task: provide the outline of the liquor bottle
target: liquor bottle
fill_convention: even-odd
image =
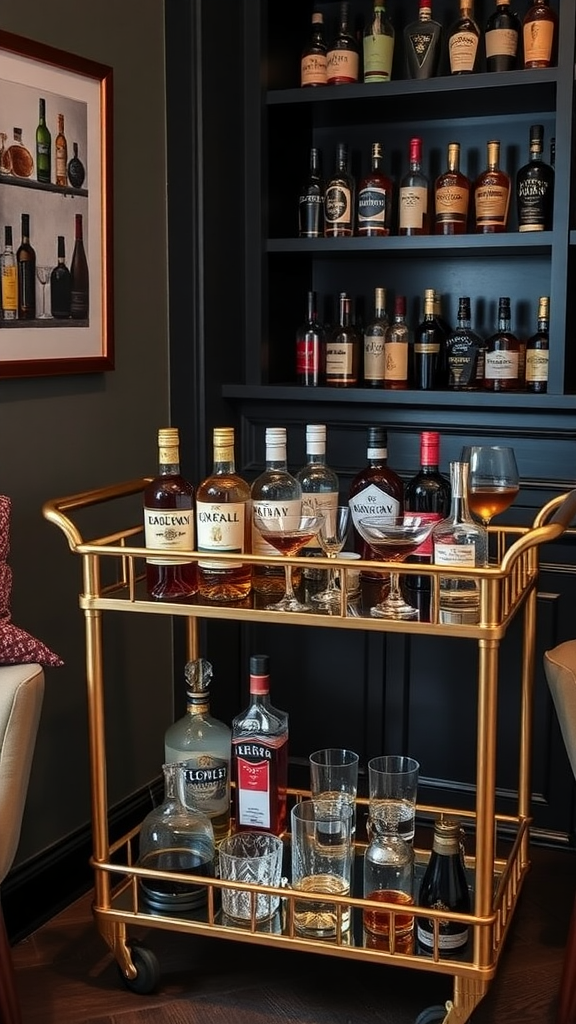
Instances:
[[[406,74],[409,79],[423,80],[435,77],[439,72],[442,43],[442,26],[432,18],[432,7],[431,0],[419,0],[419,8],[418,19],[408,24],[404,29],[404,44],[406,63]]]
[[[393,194],[393,181],[383,173],[383,154],[382,145],[377,142],[372,144],[371,151],[371,169],[361,181],[358,188],[357,219],[357,234],[364,237],[385,236],[390,235]]]
[[[45,98],[39,98],[39,120],[36,132],[36,173],[38,181],[44,183],[51,183],[51,134],[46,125],[45,114]]]
[[[471,904],[460,845],[461,828],[458,821],[442,817],[435,822],[432,852],[419,889],[418,906],[466,914],[471,912]],[[441,919],[438,928],[438,953],[440,957],[449,958],[462,953],[468,944],[470,929],[466,923]],[[434,954],[434,920],[421,917],[417,919],[417,940],[419,951],[430,955]]]
[[[348,146],[342,142],[337,144],[335,172],[326,183],[324,210],[324,237],[347,237],[352,235],[354,228],[355,182],[348,169]]]
[[[549,297],[539,297],[537,325],[537,331],[527,340],[526,348],[525,385],[526,391],[531,393],[542,394],[547,392],[549,355]]]
[[[6,144],[8,136],[5,132],[0,132],[0,175],[5,174],[9,174],[11,169],[8,151]]]
[[[66,186],[68,181],[67,174],[68,156],[67,141],[64,132],[64,114],[57,114],[58,133],[55,140],[56,185],[62,186]]]
[[[350,84],[358,82],[359,76],[359,47],[354,34],[350,29],[350,20],[349,13],[351,5],[347,2],[340,2],[339,7],[338,31],[327,47],[327,85],[333,85]]]
[[[326,340],[324,328],[318,319],[317,308],[317,297],[315,291],[307,291],[307,308],[306,319],[298,328],[296,334],[296,367],[297,383],[304,386],[315,387],[323,383],[325,375]]]
[[[410,169],[402,179],[399,191],[399,235],[422,235],[429,234],[430,226],[429,195],[429,182],[427,176],[421,171],[422,149],[422,140],[418,138],[411,138],[409,148]]]
[[[416,329],[412,346],[409,373],[410,386],[416,390],[438,390],[446,385],[445,371],[446,367],[446,335],[437,322],[435,314],[435,293],[433,289],[426,289],[424,293],[423,312],[423,319]]]
[[[354,387],[358,385],[358,380],[360,349],[362,341],[360,333],[352,322],[351,313],[351,301],[348,295],[342,291],[339,297],[339,313],[338,322],[328,335],[326,343],[326,371],[325,382],[327,386],[338,387]]]
[[[234,442],[234,427],[222,427],[213,429],[213,471],[196,487],[196,520],[197,548],[198,552],[230,553],[249,553],[251,540],[250,485],[235,471]],[[202,597],[211,601],[222,602],[241,600],[251,592],[251,565],[240,562],[213,562],[202,559],[197,564],[198,592]]]
[[[13,127],[13,142],[6,151],[4,161],[5,167],[13,176],[26,178],[30,177],[34,168],[34,161],[30,152],[23,142],[23,132],[21,127]]]
[[[402,514],[404,506],[404,486],[400,477],[387,464],[387,434],[385,428],[381,426],[368,427],[367,465],[356,474],[350,485],[348,500],[352,519],[355,551],[359,553],[363,559],[369,559],[373,557],[372,549],[361,536],[356,527],[357,521],[370,515],[377,517],[388,516],[392,518]]]
[[[322,175],[320,150],[316,147],[312,147],[310,151],[309,172],[307,179],[300,190],[298,211],[299,219],[299,237],[317,238],[324,236],[324,214],[325,192]]]
[[[26,320],[35,319],[36,315],[36,254],[30,242],[30,228],[29,214],[22,213],[21,218],[21,242],[17,250],[16,255],[18,286],[18,319]]]
[[[71,314],[71,274],[65,262],[65,236],[57,236],[57,264],[50,273],[50,289],[51,311],[52,316],[57,319],[68,319]]]
[[[510,177],[506,172],[499,168],[500,150],[500,141],[492,140],[487,143],[487,167],[477,178],[474,187],[476,233],[499,233],[507,230],[508,213],[511,187]]]
[[[373,0],[373,9],[371,17],[366,23],[363,35],[363,82],[368,83],[377,83],[388,82],[391,78],[395,33],[392,23],[386,12],[385,0]]]
[[[498,329],[486,342],[484,373],[484,389],[492,392],[511,391],[519,390],[520,385],[520,341],[511,331],[511,322],[510,299],[506,297],[500,297],[498,305]]]
[[[83,221],[82,214],[75,214],[75,242],[70,269],[71,277],[71,315],[73,319],[87,319],[89,314],[89,274],[83,239]]]
[[[327,85],[327,48],[324,36],[324,20],[323,13],[319,11],[313,11],[311,22],[311,36],[302,53],[301,62],[301,87]]]
[[[211,821],[216,842],[228,835],[230,830],[231,729],[210,714],[210,687],[213,675],[212,663],[200,657],[185,664],[184,674],[186,686],[186,714],[166,729],[164,739],[165,764],[180,763],[185,764],[184,775],[186,798],[185,803],[204,813]]]
[[[266,432],[266,468],[253,482],[251,488],[252,514],[266,516],[297,514],[301,512],[302,490],[299,481],[287,470],[286,427],[267,427]],[[254,591],[266,594],[284,591],[285,571],[278,563],[269,565],[261,563],[253,565],[252,579]],[[271,555],[276,558],[278,553],[264,538],[252,523],[251,551],[256,555]]]
[[[235,827],[238,832],[254,830],[282,834],[286,827],[289,717],[287,713],[272,706],[270,698],[269,656],[263,654],[250,656],[250,702],[248,707],[232,720],[232,761],[235,786]]]
[[[405,390],[408,386],[408,359],[410,339],[410,333],[406,320],[406,296],[395,296],[393,320],[386,329],[384,337],[384,359],[385,369],[384,388],[388,390]]]
[[[406,484],[404,501],[406,513],[417,513],[420,518],[437,523],[446,518],[450,514],[451,498],[451,488],[449,480],[439,472],[440,434],[434,431],[423,431],[420,436],[420,469]],[[418,608],[420,621],[430,621],[431,587],[430,575],[406,575],[402,581],[406,599],[412,606]],[[430,535],[405,562],[428,564],[433,561],[433,549],[432,536]]]
[[[5,225],[4,234],[4,248],[0,256],[1,298],[1,315],[3,321],[12,321],[17,319],[18,311],[18,281],[16,257],[13,247],[12,225]]]
[[[529,153],[529,162],[518,170],[516,178],[516,188],[518,227],[519,232],[551,230],[552,226],[553,201],[555,173],[553,167],[543,161],[543,147],[544,129],[542,125],[531,125],[530,130]]]
[[[194,487],[180,474],[179,451],[179,433],[177,428],[160,428],[158,432],[159,460],[159,472],[144,489],[144,511],[145,545],[171,554],[194,550]],[[146,586],[149,596],[158,600],[175,601],[186,600],[197,592],[197,573],[195,563],[186,558],[166,561],[160,555],[146,557]]]
[[[487,565],[488,547],[488,534],[486,528],[473,520],[468,507],[468,480],[469,464],[464,462],[450,462],[450,481],[452,498],[449,516],[432,529],[432,538],[435,564],[449,568],[473,569]],[[474,576],[441,577],[439,583],[439,620],[443,623],[475,623],[479,621],[480,606],[478,578]]]
[[[473,0],[459,0],[460,11],[459,16],[449,31],[448,40],[448,46],[450,73],[454,75],[472,73],[478,71],[478,55],[480,35],[480,29],[474,17],[474,9]]]
[[[553,51],[556,39],[558,19],[556,12],[550,5],[548,0],[533,0],[523,19],[524,68],[545,68],[551,65]]]
[[[75,188],[81,188],[84,182],[85,176],[85,169],[83,164],[78,155],[78,142],[73,142],[73,155],[70,161],[69,161],[67,170],[69,183]]]
[[[339,482],[337,474],[326,464],[326,426],[321,424],[308,424],[306,428],[306,464],[297,471],[296,478],[300,483],[302,491],[302,513],[309,515],[323,514],[326,518],[330,515],[335,517],[339,498]],[[323,553],[317,537],[313,537],[302,551],[303,555]]]
[[[363,382],[365,386],[383,388],[385,375],[385,358],[384,341],[386,329],[390,325],[386,312],[386,289],[381,287],[375,287],[374,316],[366,326],[364,332]]]
[[[496,0],[496,9],[488,18],[485,32],[486,62],[487,72],[498,72],[514,70],[517,66],[518,47],[521,30],[520,20],[512,10],[508,0]]]
[[[364,852],[363,865],[363,893],[365,898],[374,901],[392,903],[408,907],[414,903],[414,863],[415,857],[413,847],[396,831],[391,831],[383,820],[375,818],[367,820],[368,844]],[[366,935],[366,945],[399,953],[414,953],[414,916],[410,913],[394,913],[394,946],[391,945],[390,911],[366,909],[363,913],[363,923]]]
[[[483,378],[483,358],[484,342],[480,335],[471,328],[471,309],[469,297],[460,297],[457,318],[457,324],[454,331],[450,333],[446,341],[448,377],[448,389],[457,391],[464,390],[478,390]]]
[[[452,332],[452,328],[449,322],[445,318],[442,313],[442,296],[436,289],[434,292],[434,313],[435,319],[441,331],[446,339]]]
[[[464,234],[467,230],[470,188],[470,181],[460,170],[460,144],[451,141],[448,145],[447,158],[447,170],[436,179],[435,186],[435,234],[442,235]]]

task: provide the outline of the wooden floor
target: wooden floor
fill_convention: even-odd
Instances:
[[[443,975],[300,953],[296,951],[219,940],[165,931],[130,932],[130,938],[144,938],[160,959],[162,974],[157,994],[140,996],[123,987],[116,964],[92,922],[91,892],[13,948],[24,1024],[228,1024],[261,1024],[276,1021],[286,1024],[414,1024],[417,1015],[428,1006],[441,1004],[452,995],[453,977]],[[556,1000],[568,923],[576,882],[576,855],[572,852],[533,846],[533,864],[514,915],[513,923],[494,981],[470,1020],[478,1024],[554,1024]]]

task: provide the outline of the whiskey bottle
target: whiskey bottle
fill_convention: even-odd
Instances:
[[[144,489],[144,512],[145,544],[147,548],[159,549],[167,554],[179,556],[179,552],[194,550],[194,487],[180,474],[179,449],[179,433],[177,428],[161,428],[158,432],[159,460],[159,473]],[[164,561],[162,554],[146,557],[146,584],[148,595],[158,600],[175,601],[185,601],[197,592],[197,575],[195,563],[186,557],[173,557]]]
[[[549,297],[540,297],[538,307],[537,331],[528,340],[526,346],[525,385],[527,392],[538,394],[547,393],[549,354]]]
[[[306,318],[296,331],[296,369],[297,383],[303,386],[312,387],[318,386],[324,382],[325,374],[325,330],[318,320],[316,291],[307,291],[307,307]]]
[[[235,787],[235,831],[254,830],[282,834],[286,827],[289,718],[287,713],[274,707],[270,701],[269,656],[260,654],[250,657],[250,702],[247,708],[234,718],[232,724],[232,762]]]
[[[301,61],[301,87],[327,85],[327,48],[324,36],[324,20],[323,13],[319,11],[313,11],[312,16],[311,38],[303,50]]]
[[[432,7],[431,0],[419,0],[419,11],[417,21],[413,21],[404,28],[404,44],[406,64],[406,72],[408,79],[423,80],[434,77],[439,73],[442,44],[442,26],[432,18]]]
[[[406,296],[396,296],[394,304],[394,313],[392,321],[385,330],[384,341],[384,359],[385,369],[384,388],[388,390],[405,390],[408,386],[408,358],[410,339],[410,333],[406,320]]]
[[[487,167],[477,178],[474,187],[475,216],[476,228],[476,233],[499,233],[507,230],[508,215],[511,185],[510,177],[506,172],[499,168],[500,150],[500,141],[492,140],[487,143]]]
[[[372,515],[376,517],[388,516],[392,518],[402,514],[404,506],[404,486],[400,477],[387,464],[387,434],[385,428],[381,426],[368,427],[367,458],[367,465],[358,472],[351,482],[348,499],[353,527],[354,548],[365,560],[373,557],[372,549],[361,536],[356,527],[358,520]],[[377,577],[382,577],[380,572]]]
[[[386,289],[378,286],[375,290],[374,307],[374,316],[366,326],[364,332],[363,384],[367,387],[383,387],[385,376],[385,354],[384,345],[385,333],[389,323],[386,311]]]
[[[430,233],[429,180],[421,170],[422,150],[422,139],[414,137],[410,140],[409,149],[410,169],[402,179],[399,191],[399,235],[425,235]]]
[[[339,14],[338,27],[335,35],[329,44],[327,50],[327,85],[353,84],[359,80],[359,48],[355,36],[350,28],[350,4],[342,1],[339,5]]]
[[[498,305],[498,330],[487,339],[485,353],[484,376],[484,389],[495,392],[518,390],[520,385],[520,341],[511,331],[511,322],[510,299],[506,297],[500,297]]]
[[[325,237],[348,237],[352,235],[354,230],[355,183],[348,169],[348,146],[339,142],[337,146],[335,172],[326,183],[324,210],[324,231]]]
[[[358,383],[358,377],[361,341],[361,335],[352,322],[351,311],[351,301],[348,295],[342,291],[339,297],[339,313],[338,322],[328,335],[326,343],[326,371],[325,382],[327,386],[338,387],[356,387]]]
[[[17,319],[18,309],[18,286],[16,257],[13,247],[12,225],[5,225],[4,234],[4,248],[0,256],[1,298],[1,316],[3,321],[13,321]]]
[[[183,764],[184,803],[203,812],[211,821],[216,843],[230,833],[231,728],[210,714],[210,686],[213,675],[213,666],[205,659],[200,658],[187,663],[184,672],[186,687],[186,714],[166,729],[164,738],[165,762]]]
[[[411,355],[409,374],[410,386],[416,390],[436,390],[446,385],[445,377],[446,357],[445,349],[446,337],[435,317],[435,293],[433,289],[426,289],[424,294],[423,311],[423,319],[416,329],[413,344],[410,349]]]
[[[448,377],[448,389],[457,391],[464,390],[479,390],[483,377],[483,358],[484,342],[480,335],[472,329],[470,297],[459,297],[459,303],[456,328],[449,335],[446,341]]]
[[[75,214],[75,241],[70,270],[71,276],[71,315],[73,319],[87,319],[89,314],[89,274],[83,239],[83,219],[82,214]]]
[[[467,230],[470,187],[470,181],[460,170],[459,166],[460,158],[460,144],[451,141],[448,145],[447,160],[447,170],[436,179],[435,186],[435,234],[443,235],[464,234]]]
[[[517,66],[518,47],[521,29],[520,20],[512,10],[508,0],[496,0],[496,8],[487,21],[485,34],[486,64],[487,72],[498,72],[514,70]]]
[[[301,514],[302,490],[299,481],[287,470],[286,427],[267,427],[266,432],[266,468],[253,482],[251,488],[252,515],[274,516],[278,515]],[[253,565],[252,578],[253,589],[259,593],[267,594],[284,591],[285,573],[283,567],[277,563],[268,565],[261,563]],[[251,547],[252,554],[277,556],[278,552],[265,540],[261,533],[252,522]],[[294,579],[297,572],[293,572]]]
[[[390,235],[393,194],[393,182],[383,173],[383,154],[382,145],[377,142],[372,144],[371,151],[371,169],[361,181],[358,188],[357,221],[357,235],[366,237],[385,236]]]
[[[460,10],[459,16],[449,31],[448,46],[450,73],[454,75],[472,73],[478,71],[478,55],[480,35],[480,29],[474,17],[474,7],[473,0],[459,0]]]
[[[55,153],[56,175],[55,181],[57,186],[67,186],[67,174],[68,154],[66,137],[64,133],[64,114],[58,114],[57,119],[58,133],[55,140]]]
[[[368,83],[380,83],[390,81],[391,77],[395,35],[394,28],[386,11],[385,0],[373,0],[373,8],[371,17],[366,24],[363,36],[363,82]]]
[[[13,142],[5,152],[3,165],[5,173],[10,173],[17,177],[30,177],[34,168],[34,161],[30,152],[23,142],[23,130],[19,127],[13,127]]]
[[[69,162],[67,170],[69,182],[75,188],[81,188],[84,182],[85,176],[85,169],[83,164],[79,157],[78,152],[79,148],[77,142],[73,142],[73,156]]]
[[[451,507],[449,515],[432,530],[432,538],[435,564],[448,567],[458,567],[464,569],[473,569],[487,565],[488,549],[488,534],[486,528],[473,520],[468,507],[468,480],[469,464],[464,462],[450,462]],[[475,623],[479,621],[480,606],[478,578],[474,576],[466,577],[441,576],[439,583],[439,620],[444,623]]]
[[[307,179],[300,191],[298,211],[299,217],[299,237],[316,238],[324,236],[324,183],[322,177],[320,150],[316,147],[310,149],[309,170]]]
[[[432,852],[420,886],[417,902],[419,906],[463,914],[471,913],[471,904],[460,845],[461,828],[458,821],[443,817],[435,822]],[[463,952],[468,944],[470,928],[465,922],[441,919],[438,928],[438,956],[450,958]],[[421,917],[417,919],[417,940],[419,951],[432,956],[435,951],[434,928],[435,920]]]
[[[45,98],[39,98],[39,120],[36,132],[36,169],[38,182],[47,183],[51,183],[51,134],[46,124],[45,115]]]
[[[16,253],[18,288],[18,319],[23,320],[35,319],[36,315],[36,253],[30,242],[30,225],[29,214],[23,213],[21,217],[21,230],[22,234],[21,241]]]
[[[0,132],[0,175],[5,175],[10,174],[11,170],[8,148],[6,144],[8,137],[6,132]]]
[[[424,520],[438,523],[449,515],[451,504],[451,488],[449,480],[439,472],[440,450],[440,434],[434,431],[423,431],[420,436],[420,469],[407,483],[405,489],[405,513],[415,513]],[[406,575],[402,581],[406,599],[412,606],[418,608],[420,621],[430,621],[431,589],[431,580],[429,575]],[[432,535],[429,536],[405,562],[429,564],[433,561],[433,548]]]
[[[300,483],[302,491],[302,515],[311,515],[323,514],[327,519],[330,514],[335,518],[339,495],[339,482],[337,474],[326,464],[326,426],[322,424],[308,424],[306,428],[306,463],[296,472],[296,478]],[[321,554],[322,550],[317,537],[313,537],[303,550],[303,554]]]
[[[51,313],[54,318],[61,319],[68,319],[71,314],[71,275],[65,261],[66,257],[65,250],[65,236],[57,236],[57,265],[52,269],[50,277],[50,291]]]
[[[553,201],[555,176],[553,168],[543,161],[543,147],[544,129],[542,125],[531,125],[530,130],[529,153],[529,162],[518,170],[516,178],[516,191],[518,222],[518,230],[521,232],[551,230],[552,226]]]
[[[550,5],[548,0],[532,0],[531,5],[525,15],[523,21],[524,65],[525,69],[538,68],[545,68],[551,66],[556,37],[558,20],[556,12]]]
[[[196,526],[198,551],[233,554],[249,552],[251,543],[250,486],[235,470],[234,444],[234,427],[220,427],[213,430],[213,472],[196,487]],[[208,601],[223,602],[242,600],[251,592],[251,565],[240,562],[215,562],[199,559],[197,569],[199,594]]]

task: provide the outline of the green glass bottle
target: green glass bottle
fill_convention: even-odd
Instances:
[[[36,131],[36,155],[37,181],[44,183],[51,183],[51,134],[46,124],[45,105],[45,98],[39,98],[39,122]]]

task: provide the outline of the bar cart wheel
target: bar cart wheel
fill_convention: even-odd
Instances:
[[[118,970],[124,984],[132,992],[143,995],[150,994],[155,991],[159,983],[161,974],[160,965],[156,954],[146,947],[133,940],[127,944],[130,950],[132,962],[137,972],[135,978],[127,978],[118,964]]]
[[[448,1012],[445,1006],[438,1005],[436,1006],[431,1006],[422,1011],[416,1019],[415,1024],[441,1024],[445,1021],[447,1012]]]

